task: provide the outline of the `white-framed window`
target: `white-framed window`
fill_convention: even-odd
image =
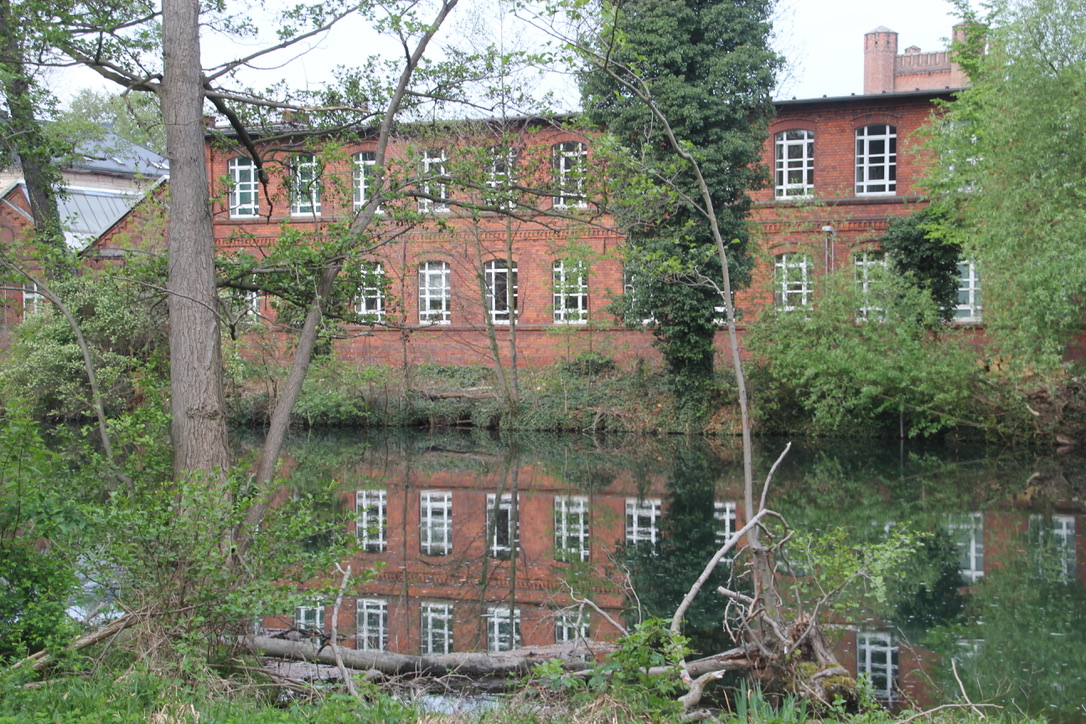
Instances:
[[[861,294],[862,302],[858,314],[858,319],[882,319],[886,310],[873,304],[871,300],[880,279],[884,278],[887,268],[887,261],[883,251],[869,250],[859,252],[853,256],[853,262],[856,282]]]
[[[573,642],[590,638],[590,620],[587,614],[582,611],[574,610],[564,610],[554,613],[555,633],[555,643],[557,644]]]
[[[781,311],[789,311],[806,308],[811,304],[813,291],[812,276],[812,257],[807,253],[791,252],[777,255],[774,260],[774,297],[775,307]]]
[[[321,214],[321,201],[320,172],[318,162],[315,156],[311,154],[296,154],[291,161],[290,169],[291,173],[290,182],[291,214],[295,216],[317,216]]]
[[[793,129],[778,133],[775,137],[775,194],[777,198],[802,197],[812,195],[814,182],[814,132],[806,129]]]
[[[631,309],[635,308],[638,303],[641,291],[640,281],[636,273],[624,268],[623,273],[623,293],[628,301],[627,307]],[[648,317],[627,319],[625,323],[638,323],[642,325],[651,325],[655,323],[655,319],[651,316]]]
[[[512,301],[512,311],[516,315],[518,296],[517,266],[515,261],[510,269],[506,259],[490,260],[484,264],[484,279],[487,296],[487,310],[493,323],[498,324],[508,324],[510,320],[510,296]]]
[[[662,501],[658,498],[643,499],[627,498],[625,502],[626,522],[626,544],[632,545],[642,542],[647,542],[654,545],[658,542],[660,521],[662,508]]]
[[[981,320],[982,312],[981,279],[978,267],[974,262],[967,260],[961,260],[958,264],[959,283],[954,318],[958,322],[976,322]]]
[[[516,164],[516,152],[508,146],[496,146],[489,149],[489,164],[487,178],[485,182],[488,189],[484,199],[487,203],[492,204],[497,208],[510,209],[516,205],[516,178],[515,174]]]
[[[46,298],[41,292],[37,283],[33,282],[29,282],[23,285],[21,293],[22,308],[24,316],[36,313],[44,309]]]
[[[384,552],[387,545],[387,491],[383,489],[362,489],[356,491],[356,535],[359,542],[368,552]]]
[[[569,141],[556,144],[552,147],[555,176],[554,181],[556,192],[552,200],[553,206],[557,208],[584,207],[587,203],[585,193],[585,177],[587,169],[587,145],[581,142]]]
[[[503,494],[499,497],[495,494],[487,494],[487,523],[490,555],[497,558],[508,558],[519,553],[519,540],[518,497],[511,494]]]
[[[520,609],[507,606],[492,606],[487,609],[488,652],[497,652],[514,650],[520,646],[521,639],[520,630],[521,616]]]
[[[308,604],[296,607],[294,615],[294,628],[300,631],[324,633],[324,623],[325,606],[319,602],[313,602]]]
[[[452,603],[434,602],[422,602],[421,607],[421,655],[441,655],[451,653],[453,644],[453,607]]]
[[[715,533],[715,541],[719,550],[735,533],[737,529],[737,505],[735,501],[714,501],[714,520],[716,524]],[[734,557],[735,547],[732,552],[721,561],[730,560]]]
[[[251,159],[242,157],[234,157],[228,163],[228,168],[230,187],[228,198],[229,208],[229,214],[231,218],[251,218],[259,215],[259,183],[255,164]]]
[[[380,599],[358,599],[356,605],[356,649],[366,651],[383,651],[387,649],[388,619],[387,601]]]
[[[423,491],[420,497],[420,548],[422,554],[432,556],[446,556],[452,553],[452,493],[447,491]]]
[[[958,552],[958,564],[963,580],[969,583],[975,583],[983,577],[984,573],[983,515],[981,512],[950,515],[947,520],[947,529]]]
[[[855,194],[860,195],[883,194],[896,193],[896,127],[886,124],[873,124],[856,129],[856,153]]]
[[[353,155],[353,207],[356,212],[363,208],[372,196],[376,165],[376,151],[362,151]]]
[[[366,316],[370,321],[380,322],[384,320],[385,294],[386,281],[384,274],[383,264],[379,262],[364,262],[361,268],[363,279],[358,296],[355,301],[355,310],[357,314]]]
[[[586,269],[584,263],[565,260],[555,260],[553,264],[553,317],[555,323],[580,324],[587,322],[588,316],[588,286]]]
[[[554,547],[556,560],[571,562],[588,560],[590,555],[589,522],[589,502],[587,496],[556,496],[554,500]]]
[[[1068,583],[1076,580],[1075,519],[1074,515],[1055,514],[1048,517],[1033,513],[1029,518],[1030,538],[1040,559],[1042,572],[1054,570],[1062,582]]]
[[[450,267],[448,263],[439,261],[428,261],[420,264],[418,268],[419,303],[419,324],[449,324],[451,320],[451,280]]]
[[[447,185],[445,164],[447,159],[444,149],[425,149],[423,153],[421,164],[422,177],[419,186],[420,192],[429,198],[418,198],[418,208],[421,213],[434,212],[448,212],[447,197]]]
[[[874,696],[884,702],[894,702],[898,689],[899,649],[890,633],[874,632],[858,632],[857,637],[857,676],[867,678],[871,685]]]

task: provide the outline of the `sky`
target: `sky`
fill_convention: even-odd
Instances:
[[[883,25],[899,33],[899,51],[914,44],[926,52],[944,49],[955,20],[948,0],[912,0],[893,2],[874,0],[779,0],[774,23],[776,49],[785,56],[788,66],[782,74],[775,97],[784,99],[843,96],[863,91],[863,35]],[[356,25],[343,28],[315,43],[312,51],[298,57],[290,56],[290,65],[270,72],[274,80],[285,78],[295,87],[319,83],[335,65],[348,64],[360,46],[370,50],[372,41],[362,40],[369,30]],[[64,99],[84,86],[116,93],[116,88],[89,71],[67,73],[52,80],[53,90]],[[205,65],[225,49],[220,44],[205,41]],[[462,3],[458,10],[470,17],[473,6],[490,4],[485,0]],[[502,32],[515,32],[503,23]],[[574,103],[576,94],[569,93],[570,103]],[[241,47],[240,55],[249,51]]]
[[[898,52],[916,44],[923,51],[944,50],[956,19],[947,0],[910,0],[891,2],[870,0],[779,0],[775,30],[775,46],[791,64],[781,81],[776,97],[784,99],[859,94],[863,91],[863,35],[882,25],[898,33]]]

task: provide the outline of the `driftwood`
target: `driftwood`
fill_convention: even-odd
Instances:
[[[483,387],[468,388],[458,391],[424,391],[419,394],[426,399],[432,400],[443,399],[461,399],[476,400],[493,399],[496,395],[488,385]]]
[[[137,622],[141,616],[137,614],[126,614],[103,627],[78,638],[65,648],[70,651],[75,652],[97,644],[119,634],[126,628]],[[25,669],[36,672],[41,671],[50,666],[54,659],[53,655],[43,650],[27,657],[10,666],[11,670]]]
[[[468,677],[520,677],[528,674],[533,666],[557,658],[568,671],[576,671],[588,668],[587,659],[592,660],[597,653],[609,650],[608,645],[591,642],[572,644],[526,648],[500,653],[458,653],[430,656],[415,656],[382,651],[362,651],[337,647],[343,665],[354,670],[375,670],[389,676],[423,676],[434,677],[452,674]],[[336,657],[330,647],[321,648],[312,641],[293,641],[265,636],[247,636],[239,640],[240,645],[251,652],[272,657],[332,665],[336,665]]]

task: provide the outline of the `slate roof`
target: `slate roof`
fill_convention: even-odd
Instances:
[[[72,169],[89,173],[131,176],[144,176],[156,178],[168,175],[169,169],[168,159],[156,152],[121,138],[106,127],[103,137],[87,139],[76,146],[76,160],[68,166]]]

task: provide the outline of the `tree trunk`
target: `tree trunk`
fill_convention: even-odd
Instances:
[[[51,146],[45,141],[39,121],[34,114],[33,83],[24,62],[22,40],[25,32],[18,12],[12,8],[10,0],[0,0],[0,67],[3,77],[3,88],[10,117],[6,125],[5,144],[13,156],[17,156],[23,175],[40,252],[46,257],[45,268],[49,278],[66,275],[70,269],[64,258],[67,250],[60,223],[56,194],[61,178],[56,168]]]
[[[592,658],[597,650],[582,644],[553,645],[500,653],[458,653],[430,656],[415,656],[382,651],[364,651],[340,648],[339,655],[344,665],[353,669],[373,669],[391,676],[407,675],[434,676],[456,673],[459,677],[470,678],[489,676],[522,677],[530,672],[533,666],[555,658],[560,659],[567,670],[579,670],[587,668],[585,657]],[[252,651],[274,657],[336,665],[336,656],[330,645],[321,647],[310,641],[293,641],[265,636],[249,636],[241,641],[242,646]],[[602,643],[599,651],[612,651],[613,647]]]
[[[199,37],[199,0],[163,0],[163,36],[164,70],[161,98],[171,172],[168,235],[168,286],[169,292],[172,418],[171,438],[174,449],[174,473],[177,478],[190,471],[203,471],[221,479],[229,460],[225,419],[220,340],[214,267],[214,249],[203,133],[203,100]]]

